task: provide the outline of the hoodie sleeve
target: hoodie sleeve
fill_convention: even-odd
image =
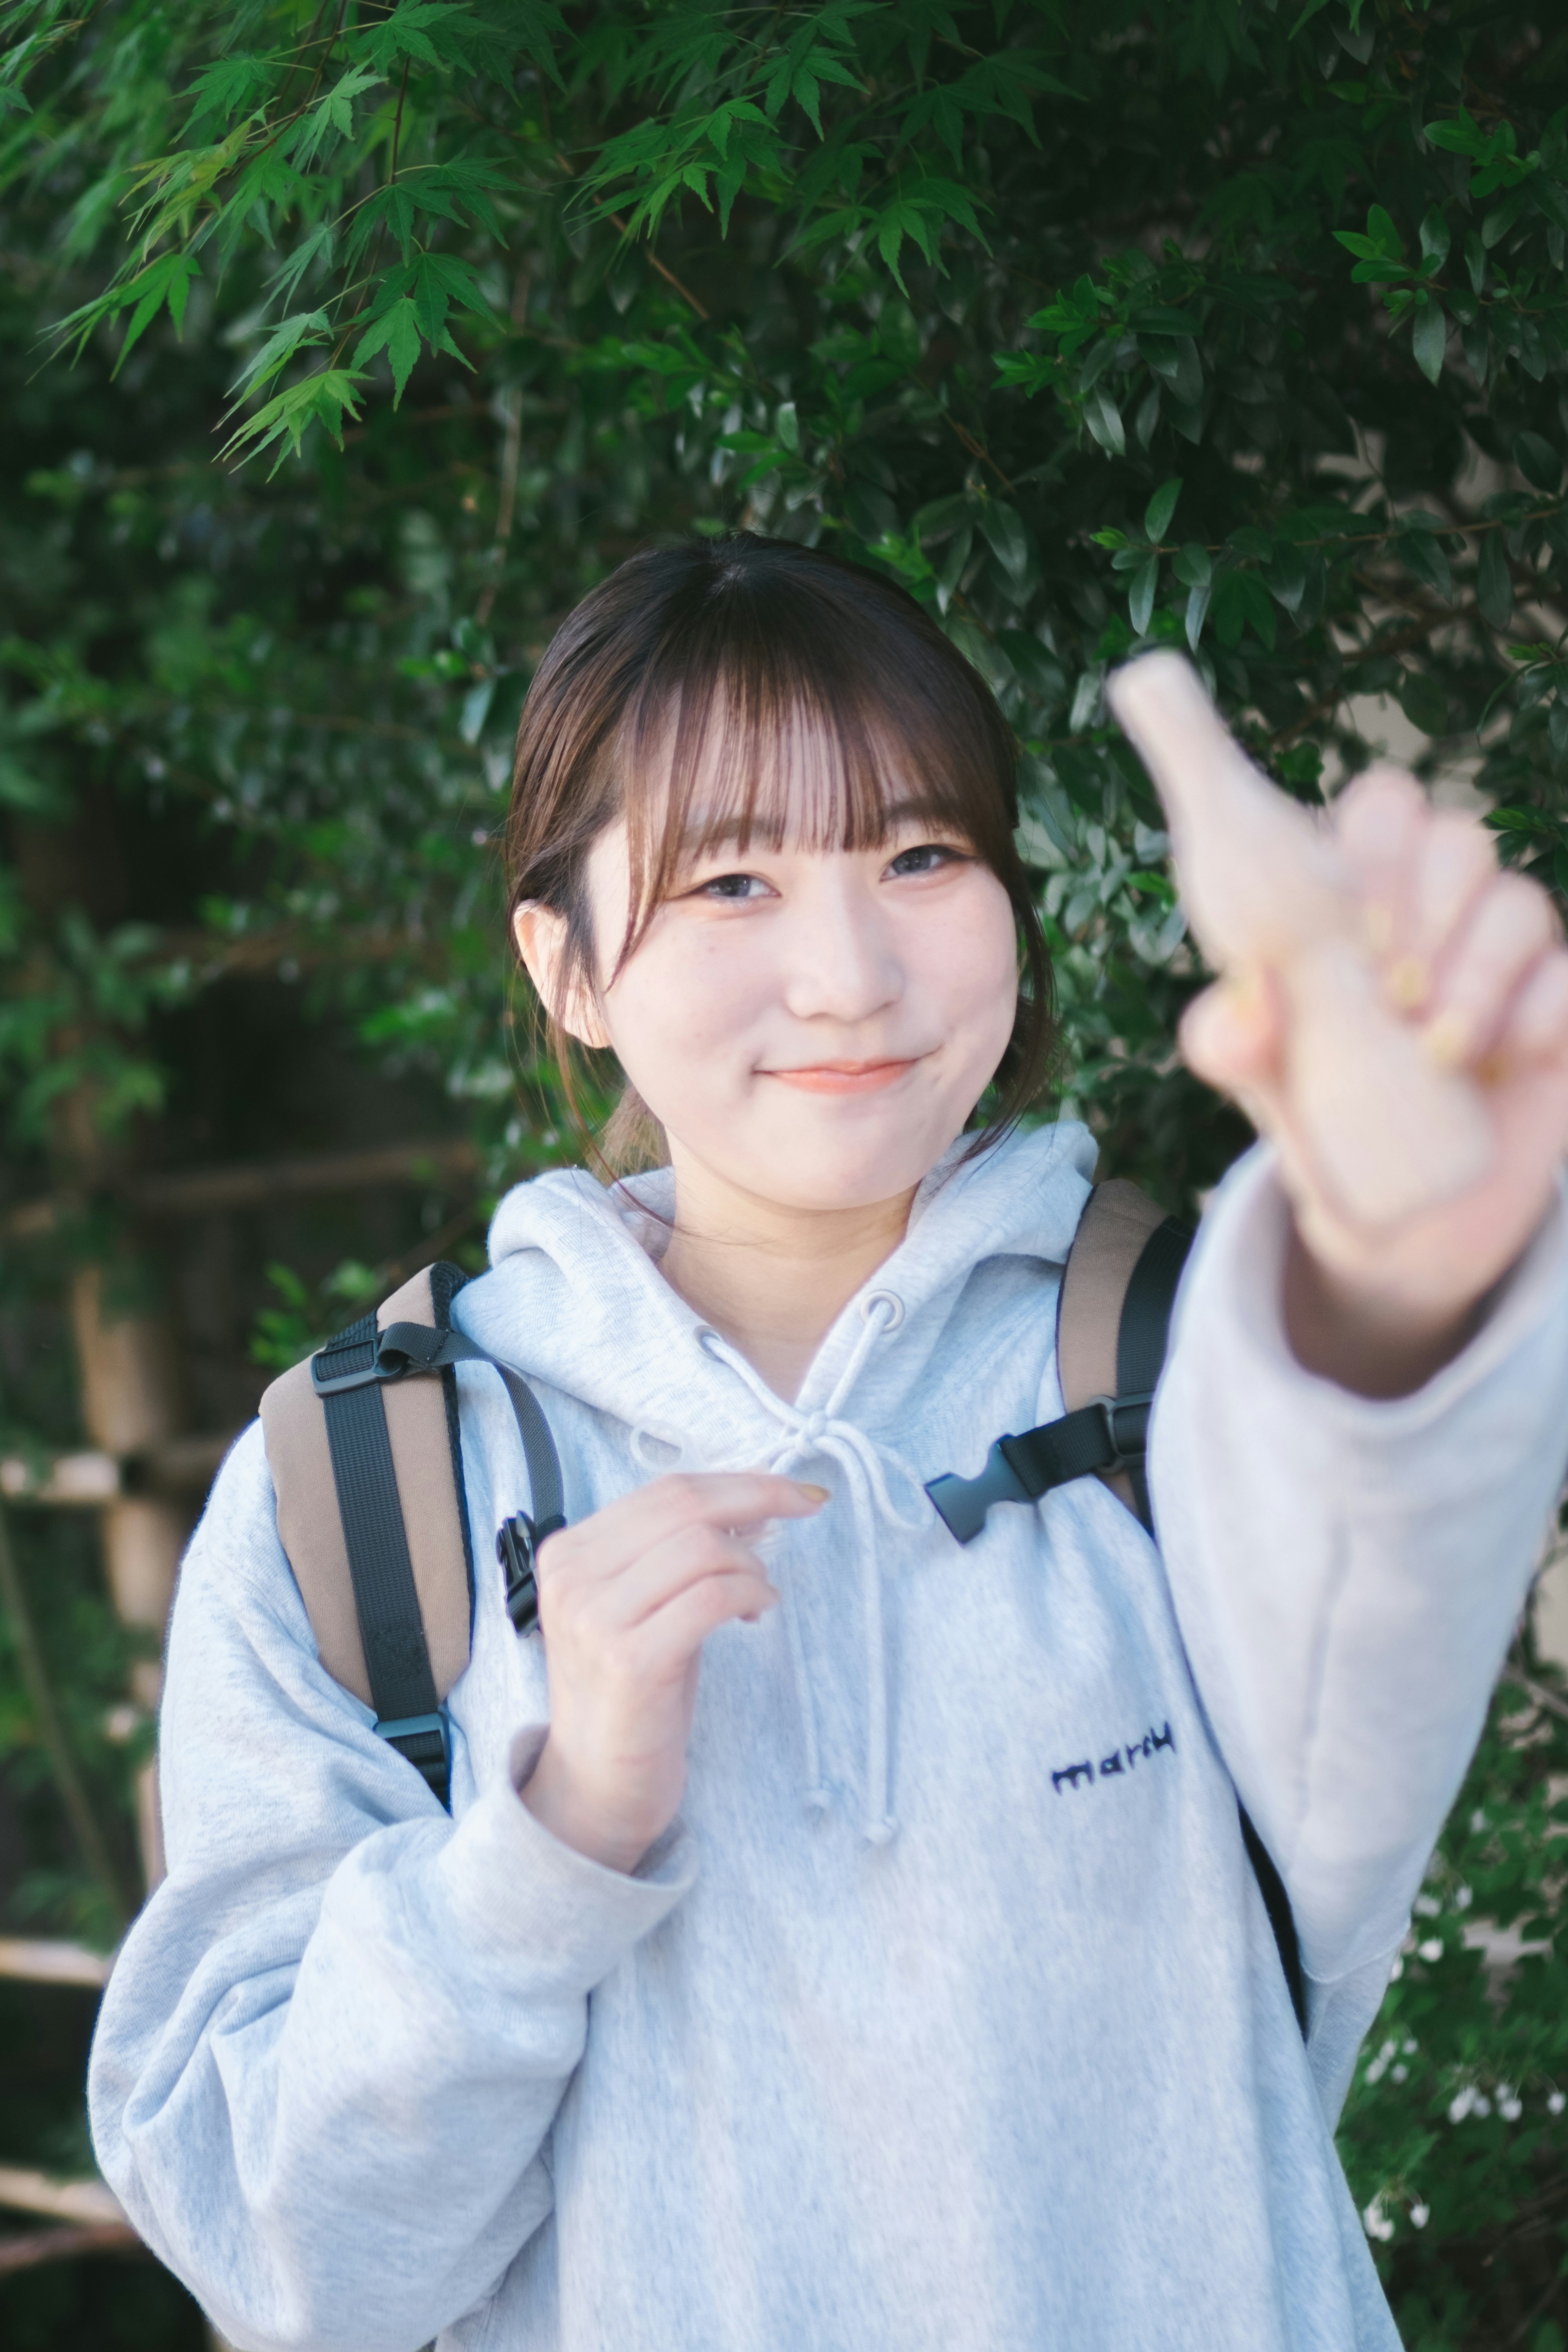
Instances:
[[[1301,1370],[1285,1339],[1281,1300],[1290,1212],[1269,1152],[1260,1148],[1233,1171],[1211,1206],[1178,1301],[1173,1352],[1154,1414],[1150,1471],[1158,1537],[1199,1695],[1242,1800],[1281,1871],[1291,1901],[1316,2019],[1333,2035],[1333,1988],[1342,1986],[1365,2029],[1434,1843],[1470,1759],[1568,1459],[1568,1221],[1559,1200],[1467,1349],[1415,1395],[1391,1402],[1367,1402]]]
[[[552,2203],[544,2141],[584,2046],[589,1991],[674,1907],[691,1882],[689,1850],[677,1832],[631,1877],[604,1869],[551,1839],[516,1795],[543,1733],[518,1738],[508,1778],[483,1790],[456,1823],[370,1727],[369,1712],[326,1676],[276,1531],[271,1482],[257,1427],[231,1454],[183,1566],[172,1622],[159,1749],[169,1874],[129,1934],[106,1992],[89,2070],[90,2114],[99,2162],[139,2232],[192,2288],[223,2332],[248,2352],[309,2347],[312,2352],[408,2352],[485,2301]]]

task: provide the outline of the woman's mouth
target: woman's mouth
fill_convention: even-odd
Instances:
[[[825,1062],[799,1067],[758,1070],[758,1076],[774,1078],[800,1091],[828,1095],[858,1095],[880,1090],[896,1082],[915,1066],[917,1056],[895,1060]]]

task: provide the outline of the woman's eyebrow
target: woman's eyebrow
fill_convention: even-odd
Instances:
[[[760,814],[736,813],[708,824],[693,817],[683,830],[678,861],[685,864],[732,845],[748,846],[755,839],[777,842],[776,831]],[[962,834],[950,811],[943,808],[933,796],[905,797],[884,803],[881,813],[883,839],[904,824],[932,823],[956,834]]]

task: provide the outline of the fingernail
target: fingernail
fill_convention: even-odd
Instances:
[[[1389,969],[1385,981],[1386,991],[1395,1005],[1405,1011],[1416,1011],[1426,1000],[1430,986],[1427,968],[1418,957],[1406,956],[1396,961]]]
[[[829,1490],[818,1485],[806,1482],[795,1481],[799,1491],[817,1504],[823,1504],[831,1498]]]
[[[1462,1066],[1468,1057],[1472,1034],[1470,1024],[1462,1013],[1451,1008],[1437,1016],[1423,1031],[1423,1042],[1428,1055],[1441,1068],[1454,1069]]]

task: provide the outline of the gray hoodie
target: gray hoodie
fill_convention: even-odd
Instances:
[[[172,1622],[161,1754],[170,1874],[131,1933],[106,1994],[90,2076],[96,2147],[134,2223],[237,2345],[262,2352],[411,2352],[434,2336],[458,2352],[1369,2352],[1396,2340],[1330,2139],[1341,2096],[1478,1728],[1568,1448],[1568,1272],[1558,1210],[1461,1359],[1407,1401],[1364,1402],[1301,1371],[1279,1325],[1284,1206],[1266,1152],[1235,1171],[1204,1223],[1154,1424],[1152,1480],[1160,1549],[1095,1479],[998,1509],[966,1550],[936,1521],[920,1483],[1061,1410],[1053,1359],[1054,1296],[1094,1160],[1084,1131],[1059,1126],[935,1172],[902,1244],[832,1327],[794,1405],[783,1403],[659,1276],[660,1223],[579,1172],[549,1174],[507,1197],[492,1231],[492,1268],[457,1303],[470,1335],[533,1377],[558,1437],[574,1519],[666,1468],[776,1464],[830,1486],[831,1506],[768,1542],[782,1608],[714,1635],[705,1654],[682,1820],[629,1877],[561,1847],[517,1801],[549,1717],[544,1654],[507,1619],[493,1532],[529,1496],[501,1384],[485,1365],[459,1368],[477,1594],[471,1665],[452,1693],[453,1817],[323,1671],[279,1541],[259,1430],[234,1448],[186,1559]],[[1312,2033],[1303,2048],[1237,1819],[1239,1790],[1288,1884],[1309,1977]]]

